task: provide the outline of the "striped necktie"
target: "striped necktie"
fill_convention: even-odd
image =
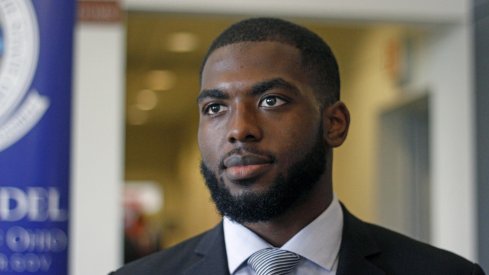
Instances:
[[[275,248],[268,248],[257,251],[248,258],[248,263],[256,273],[258,275],[283,275],[288,274],[291,270],[295,268],[301,258],[300,256],[292,252]]]

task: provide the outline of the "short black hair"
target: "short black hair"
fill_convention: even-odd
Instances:
[[[209,48],[202,64],[200,74],[202,77],[202,70],[210,55],[217,49],[232,44],[242,42],[251,42],[270,41],[283,43],[297,48],[301,54],[303,68],[310,77],[311,84],[316,91],[316,95],[322,106],[338,101],[340,97],[340,82],[338,65],[335,57],[327,43],[315,33],[304,27],[281,19],[275,18],[262,17],[258,18],[252,18],[241,21],[232,25],[222,32],[213,42]]]

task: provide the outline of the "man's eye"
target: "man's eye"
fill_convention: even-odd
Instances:
[[[205,107],[204,112],[205,114],[212,115],[222,112],[228,109],[227,108],[227,107],[221,104],[217,104],[213,103],[215,104],[209,104],[209,105]]]
[[[262,107],[275,107],[283,105],[287,103],[285,100],[277,96],[267,96],[261,100],[259,106]]]

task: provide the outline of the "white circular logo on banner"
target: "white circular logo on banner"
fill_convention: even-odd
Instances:
[[[39,95],[37,91],[29,90],[34,75],[38,60],[39,42],[39,34],[36,16],[30,0],[0,0],[0,152],[15,143],[32,129],[36,125],[47,109],[49,105],[48,99]]]

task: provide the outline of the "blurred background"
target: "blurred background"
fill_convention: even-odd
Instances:
[[[300,3],[277,1],[257,1],[246,2],[212,0],[204,6],[199,1],[127,0],[123,1],[81,1],[75,39],[75,72],[74,155],[71,266],[72,274],[103,274],[127,261],[172,245],[212,227],[220,221],[198,169],[200,157],[196,142],[198,119],[196,100],[199,90],[199,71],[202,59],[213,39],[230,24],[251,16],[278,16],[308,27],[325,39],[338,59],[342,83],[342,99],[351,110],[352,124],[348,139],[334,154],[334,191],[348,209],[364,220],[380,224],[429,243],[448,249],[489,266],[488,214],[489,204],[480,198],[489,195],[487,167],[489,124],[483,102],[487,102],[487,82],[482,71],[487,72],[487,37],[480,34],[488,32],[487,1],[432,0],[428,1],[327,1],[304,1]]]

